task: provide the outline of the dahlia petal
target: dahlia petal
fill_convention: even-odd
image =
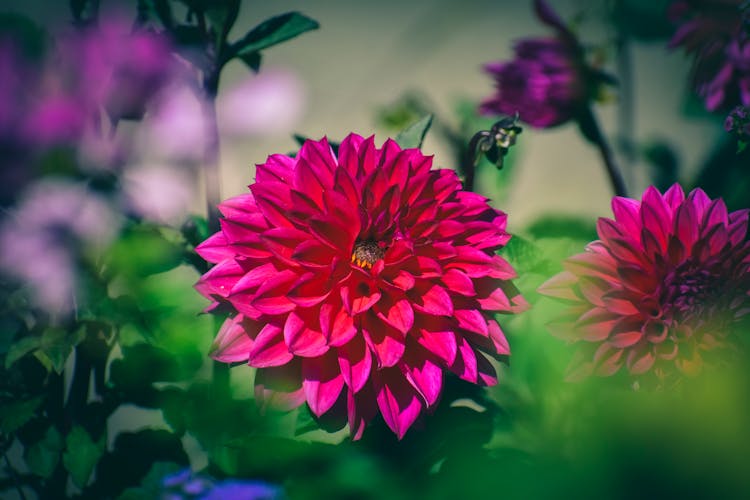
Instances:
[[[637,234],[641,233],[642,225],[639,211],[641,203],[636,200],[617,196],[612,199],[611,205],[613,213],[618,224],[622,227],[625,234]]]
[[[376,149],[374,141],[374,136],[370,136],[361,143],[358,153],[358,177],[366,177],[373,173],[377,166],[376,157]]]
[[[228,296],[235,283],[242,279],[244,271],[240,265],[234,260],[226,260],[219,263],[207,271],[201,278],[195,287],[199,292],[208,298],[212,294],[216,294],[224,297]]]
[[[403,361],[399,363],[399,367],[405,378],[423,399],[426,407],[433,405],[439,398],[442,387],[442,367],[425,358],[419,359],[412,357],[408,363]]]
[[[295,163],[294,159],[286,155],[278,154],[274,154],[267,157],[266,163],[256,165],[256,182],[260,183],[273,182],[287,182],[293,177],[293,170]]]
[[[694,210],[695,222],[699,222],[704,219],[705,214],[711,203],[711,201],[707,194],[701,188],[696,188],[689,193],[687,200],[688,202],[683,204],[683,206],[689,206]]]
[[[728,217],[728,213],[725,202],[720,198],[719,199],[713,200],[705,212],[702,225],[704,231],[709,231],[717,225],[726,226],[729,222]]]
[[[594,372],[600,376],[610,376],[617,372],[622,367],[623,361],[622,359],[624,351],[621,349],[616,349],[605,343],[598,349],[594,356]]]
[[[278,275],[279,271],[273,263],[267,263],[254,268],[244,273],[241,278],[235,281],[234,285],[231,290],[233,294],[250,291],[251,292],[255,292],[263,284],[273,277]]]
[[[309,313],[306,318],[302,317],[300,312],[296,311],[291,311],[287,316],[283,329],[284,339],[290,353],[303,357],[316,357],[321,355],[328,350],[328,346],[324,334],[309,327],[313,319]]]
[[[318,275],[311,272],[302,275],[298,279],[292,286],[287,294],[290,301],[301,307],[312,307],[324,301],[331,294],[330,276],[322,275]]]
[[[485,290],[478,290],[477,302],[481,309],[495,311],[510,311],[514,308],[510,300],[501,287],[492,289],[489,294],[485,295]]]
[[[318,171],[307,161],[301,157],[298,161],[294,172],[293,187],[296,190],[307,195],[320,209],[324,208],[323,197],[323,193],[325,189],[321,181],[318,177]],[[306,141],[306,144],[312,141]]]
[[[479,385],[488,387],[497,385],[498,381],[496,370],[490,361],[480,352],[476,352],[478,379],[478,383]]]
[[[398,369],[380,370],[378,377],[373,378],[374,388],[379,409],[388,427],[401,439],[416,419],[421,411],[422,405],[414,389],[404,378]]]
[[[243,220],[249,216],[253,216],[257,213],[258,208],[252,193],[244,193],[223,201],[216,206],[225,218]]]
[[[290,192],[289,188],[286,184],[279,182],[269,182],[261,184],[257,183],[253,184],[249,187],[255,199],[257,205],[263,215],[273,227],[289,227],[293,229],[294,225],[286,215],[293,209],[290,198]]]
[[[674,183],[664,194],[664,199],[667,204],[671,209],[673,213],[682,205],[685,199],[685,194],[681,186],[677,183]]]
[[[389,326],[378,319],[368,316],[366,321],[363,320],[362,333],[369,347],[373,352],[378,363],[378,368],[394,366],[400,360],[404,353],[405,349],[405,343],[402,334],[395,329]]]
[[[613,239],[617,239],[621,240],[626,237],[616,222],[607,218],[602,217],[598,218],[596,226],[599,237],[607,243]]]
[[[414,276],[409,273],[405,271],[400,270],[397,274],[391,281],[393,285],[404,291],[407,291],[411,289],[415,286],[415,280]]]
[[[282,314],[292,310],[297,306],[285,296],[297,278],[297,274],[290,270],[286,269],[270,277],[261,284],[256,292],[251,305],[262,312],[268,314]],[[237,294],[233,293],[230,299],[237,308],[238,306]]]
[[[473,285],[473,281],[464,273],[456,269],[448,269],[443,276],[442,280],[450,291],[466,296],[476,296],[476,291]]]
[[[318,268],[329,267],[334,259],[335,253],[331,248],[315,240],[311,239],[300,243],[295,247],[291,257],[294,261],[298,262],[302,265]]]
[[[627,288],[636,290],[641,293],[648,294],[653,290],[654,290],[658,282],[658,278],[653,274],[646,271],[642,268],[633,266],[622,266],[617,269],[617,271],[621,278],[622,285]]]
[[[740,213],[740,214],[744,214],[744,217],[730,217],[730,224],[728,228],[728,236],[730,241],[733,246],[737,246],[745,239],[748,228],[747,215],[750,210],[744,209],[733,212],[732,215]]]
[[[674,232],[686,249],[691,248],[698,238],[698,224],[700,220],[697,216],[693,205],[689,203],[685,203],[680,206],[675,213],[674,222]]]
[[[638,331],[631,331],[619,333],[612,335],[609,341],[614,347],[620,348],[624,348],[629,347],[635,344],[640,341],[643,337],[642,332]]]
[[[305,161],[312,169],[312,173],[319,184],[326,189],[333,188],[333,174],[338,165],[333,151],[326,137],[324,137],[319,141],[305,141],[301,147],[298,155],[300,159]],[[297,162],[298,169],[300,162]]]
[[[344,381],[351,391],[355,393],[359,392],[365,385],[369,379],[372,366],[372,356],[363,336],[355,336],[347,343],[337,348],[339,367]]]
[[[488,336],[489,334],[488,323],[485,317],[479,310],[473,309],[456,309],[454,312],[454,316],[458,322],[458,326],[469,331],[477,333],[483,336]]]
[[[449,295],[444,288],[438,285],[433,285],[425,290],[420,290],[416,289],[410,292],[413,303],[415,308],[420,311],[439,316],[450,316],[453,312],[453,303]]]
[[[217,232],[204,241],[195,248],[195,250],[202,258],[211,263],[218,263],[226,259],[234,257],[235,253],[229,246],[226,236],[221,232]]]
[[[359,193],[354,181],[347,170],[342,168],[336,169],[334,180],[334,189],[345,197],[348,201],[349,205],[354,206],[358,206],[360,199]]]
[[[255,336],[260,330],[260,325],[254,322],[245,322],[245,317],[239,314],[224,321],[214,341],[209,356],[218,361],[229,363],[243,361],[247,361],[249,352],[253,342],[252,336]],[[247,331],[247,328],[252,328],[252,334]]]
[[[302,384],[307,402],[313,414],[319,417],[330,409],[338,398],[344,386],[344,380],[339,370],[335,354],[329,352],[318,358],[303,358],[302,363]]]
[[[575,326],[583,340],[595,342],[604,340],[608,338],[614,326],[618,322],[618,317],[605,309],[599,308],[593,308],[585,313],[576,321]]]
[[[343,285],[340,289],[340,294],[342,302],[347,311],[352,317],[368,310],[380,300],[381,292],[365,283],[361,282],[358,286]]]
[[[643,227],[655,237],[662,249],[666,249],[667,240],[672,219],[672,215],[670,210],[656,189],[651,186],[644,194],[641,206],[641,214]]]
[[[359,393],[355,394],[351,389],[347,390],[347,412],[351,438],[356,441],[360,439],[367,423],[377,414],[377,409],[376,398],[371,384],[367,384]]]
[[[653,365],[656,359],[650,347],[648,346],[642,349],[633,350],[629,352],[626,363],[629,370],[632,374],[642,374],[649,370]]]
[[[577,282],[577,276],[568,271],[563,271],[544,282],[537,290],[540,294],[552,297],[574,301],[578,301],[580,299],[573,289],[573,285]]]
[[[448,366],[453,364],[457,355],[457,340],[454,332],[447,330],[439,330],[433,331],[422,328],[418,330],[417,342],[429,351],[445,362]]]
[[[320,320],[321,330],[328,339],[329,344],[335,346],[340,346],[350,341],[357,334],[357,329],[354,325],[352,316],[343,309],[340,303],[335,303],[327,302],[321,305],[320,312]]]
[[[479,383],[477,361],[477,357],[482,355],[477,354],[465,338],[459,336],[457,339],[458,352],[453,364],[448,368],[462,379],[474,383]]]
[[[332,218],[321,215],[311,218],[308,223],[311,231],[322,242],[341,253],[351,254],[356,237],[351,227],[344,227]]]
[[[255,378],[255,399],[260,404],[262,409],[271,408],[280,411],[289,411],[295,409],[305,402],[305,394],[302,387],[301,368],[301,363],[295,360],[283,366],[258,369]]]
[[[248,354],[248,365],[258,368],[262,368],[282,365],[287,363],[293,359],[293,355],[289,351],[284,341],[284,337],[281,328],[267,323],[258,334]]]
[[[414,324],[414,313],[409,301],[405,299],[400,299],[387,306],[383,306],[383,300],[376,308],[378,317],[401,332],[406,335],[411,329]]]
[[[353,133],[346,136],[339,146],[338,153],[339,165],[349,174],[350,178],[355,179],[358,177],[359,169],[359,151],[362,144],[365,140],[362,136]]]
[[[497,354],[502,355],[511,355],[509,343],[499,324],[493,320],[488,321],[488,329],[489,335],[495,347]]]
[[[610,294],[602,296],[603,306],[610,312],[623,316],[637,315],[639,313],[639,309],[629,300],[618,297]]]

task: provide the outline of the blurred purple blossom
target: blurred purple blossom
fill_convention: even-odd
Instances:
[[[16,209],[7,215],[0,225],[0,268],[7,274],[27,284],[31,289],[35,304],[51,312],[64,313],[73,307],[76,288],[76,261],[83,252],[100,250],[113,240],[121,221],[106,201],[83,186],[66,180],[45,179],[32,185],[23,195]]]
[[[283,492],[280,488],[261,481],[251,480],[230,479],[222,481],[216,481],[204,475],[195,474],[189,469],[184,469],[167,476],[162,481],[163,492],[161,500],[222,500],[226,499],[237,500],[280,500],[284,498]]]
[[[519,40],[514,45],[514,60],[494,62],[484,65],[484,70],[495,79],[496,92],[480,104],[480,113],[487,115],[513,115],[518,112],[521,120],[534,127],[545,128],[562,124],[576,117],[593,93],[593,86],[590,81],[594,75],[585,65],[582,48],[573,34],[565,26],[559,17],[545,1],[537,0],[534,4],[537,17],[556,31],[555,37],[527,38]]]
[[[750,106],[750,40],[743,26],[741,11],[742,0],[680,0],[672,3],[670,7],[670,16],[678,26],[669,44],[671,48],[680,47],[695,57],[692,70],[693,85],[709,111],[714,111],[721,108],[726,109],[739,104]]]
[[[123,177],[123,192],[126,206],[129,211],[147,219],[167,224],[175,224],[180,222],[186,215],[196,195],[197,189],[195,178],[190,171],[171,165],[151,165],[145,164],[131,167],[125,173]]]
[[[284,69],[265,69],[256,75],[250,75],[218,96],[217,103],[217,111],[220,128],[225,134],[240,137],[278,135],[289,135],[301,118],[305,105],[305,99],[303,83],[295,73]]]

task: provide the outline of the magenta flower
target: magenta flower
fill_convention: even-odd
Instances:
[[[534,127],[545,128],[561,124],[575,118],[587,101],[592,92],[581,46],[554,11],[544,1],[536,0],[535,6],[539,19],[557,31],[555,37],[520,39],[514,46],[515,58],[511,61],[488,63],[483,68],[495,79],[496,93],[481,103],[480,112],[486,115],[502,114],[511,116],[518,112],[521,120]]]
[[[660,378],[676,367],[684,373],[693,373],[700,369],[705,354],[715,348],[733,345],[732,326],[750,311],[750,244],[746,241],[748,210],[728,212],[722,199],[711,200],[701,189],[695,189],[686,197],[681,187],[676,184],[663,194],[651,186],[644,194],[642,201],[618,197],[611,201],[615,219],[599,218],[597,229],[600,239],[588,245],[586,252],[569,258],[564,264],[565,270],[540,287],[541,293],[569,301],[572,305],[565,317],[549,326],[552,332],[583,345],[571,368],[571,378],[581,377],[589,374],[612,375],[625,365],[631,374],[642,374],[651,370]]]
[[[441,393],[444,368],[475,384],[492,385],[498,380],[486,356],[509,355],[508,344],[494,314],[519,312],[526,304],[510,280],[517,274],[495,251],[507,244],[506,215],[490,207],[484,197],[463,190],[453,170],[431,170],[431,159],[416,149],[402,149],[390,139],[379,150],[372,139],[350,134],[334,154],[326,139],[305,142],[296,158],[276,154],[257,167],[256,180],[248,193],[221,203],[222,229],[198,247],[199,255],[216,264],[195,287],[213,302],[209,309],[219,308],[232,312],[215,340],[213,358],[227,362],[245,362],[257,368],[256,395],[261,401],[292,409],[306,401],[315,416],[346,411],[353,439],[358,439],[379,408],[385,422],[401,438],[423,410],[434,408]]]
[[[683,0],[672,3],[671,15],[679,25],[669,44],[672,48],[682,46],[688,54],[693,54],[695,58],[692,70],[693,83],[697,92],[704,100],[706,108],[711,111],[721,108],[728,108],[741,104],[750,107],[750,41],[743,27],[741,12],[741,0]]]

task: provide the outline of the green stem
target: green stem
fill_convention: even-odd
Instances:
[[[595,116],[591,107],[586,107],[579,118],[579,125],[584,134],[597,148],[601,156],[611,185],[615,195],[623,197],[627,196],[627,190],[619,167],[615,159],[612,149],[605,137]]]

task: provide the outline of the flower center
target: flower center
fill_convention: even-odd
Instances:
[[[662,304],[667,304],[675,316],[684,319],[690,316],[703,316],[715,309],[717,300],[721,298],[724,287],[721,279],[709,269],[703,268],[688,267],[688,268],[679,269],[665,278],[665,286],[662,293]]]
[[[364,269],[370,269],[376,262],[384,257],[385,253],[385,249],[383,244],[370,240],[365,240],[356,242],[351,258],[351,262]]]

